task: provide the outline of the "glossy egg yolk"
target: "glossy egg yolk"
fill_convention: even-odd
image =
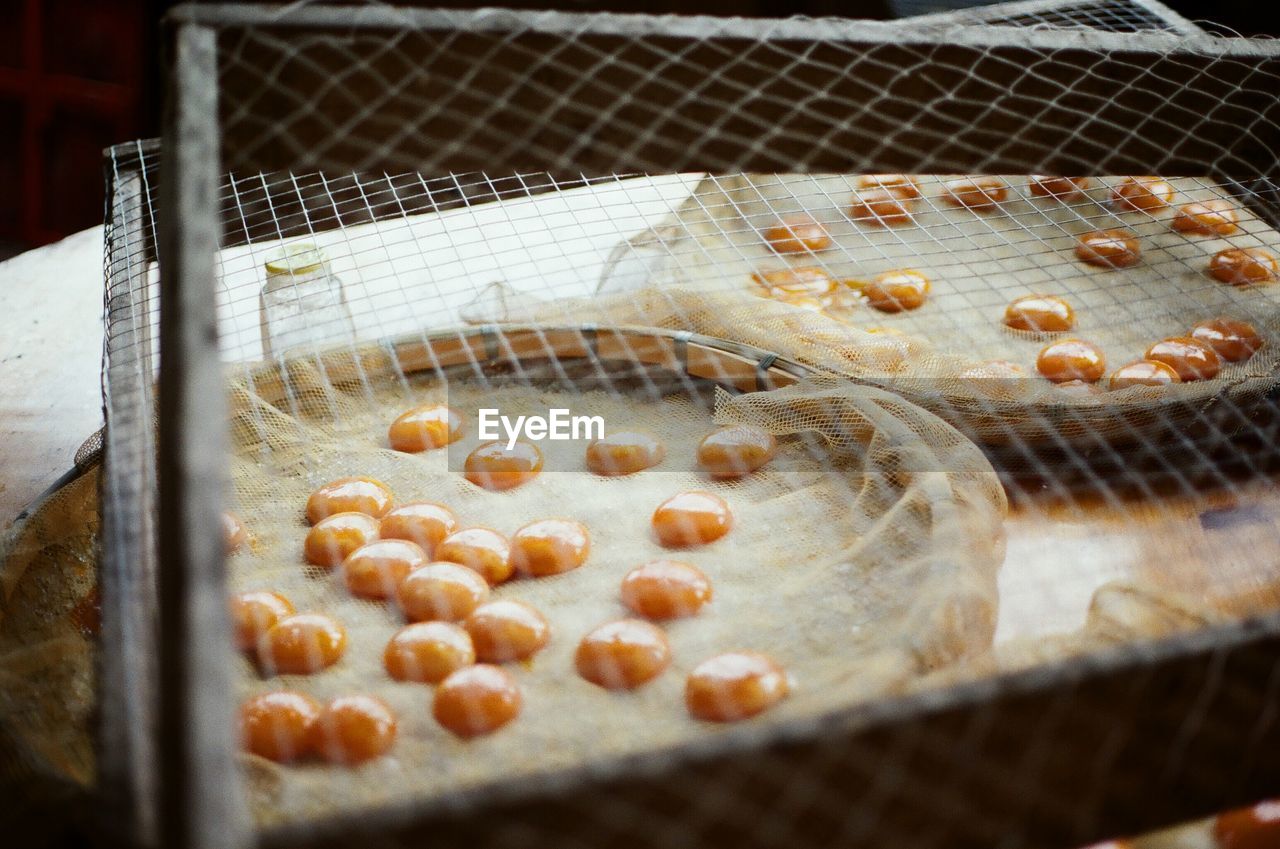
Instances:
[[[1263,346],[1263,339],[1256,329],[1248,322],[1222,317],[1199,322],[1191,331],[1191,337],[1213,349],[1220,359],[1229,362],[1240,362],[1248,359]]]
[[[544,616],[532,606],[513,600],[498,600],[479,606],[462,624],[472,639],[477,659],[484,663],[501,663],[529,658],[546,646],[551,634],[550,627]]]
[[[777,444],[775,437],[764,429],[749,425],[730,425],[714,431],[703,439],[697,448],[697,460],[699,467],[714,478],[723,479],[742,477],[762,467],[776,455]]]
[[[230,555],[236,553],[248,543],[248,532],[242,521],[236,515],[225,511],[222,515],[222,526],[225,554]]]
[[[302,693],[287,691],[278,691],[250,698],[241,705],[239,719],[240,734],[244,750],[272,761],[286,763],[296,760],[308,754],[313,729],[322,709],[313,699]]]
[[[589,470],[600,476],[620,476],[632,474],[658,465],[665,457],[665,446],[649,434],[631,431],[620,431],[606,436],[589,444],[586,450],[586,464]]]
[[[1237,286],[1274,281],[1277,274],[1277,259],[1267,251],[1258,248],[1240,249],[1221,250],[1210,259],[1209,272],[1212,277],[1221,282]]]
[[[905,269],[887,272],[862,285],[861,290],[870,306],[883,312],[894,313],[916,309],[923,305],[927,299],[931,286],[928,278],[919,271]]]
[[[921,192],[917,181],[912,175],[894,174],[868,174],[859,176],[858,183],[858,188],[862,190],[873,189],[880,189],[889,191],[905,199],[917,199],[921,197]]]
[[[471,638],[461,626],[446,622],[420,622],[406,626],[396,633],[388,643],[384,652],[384,665],[389,675],[397,681],[425,683],[438,683],[457,670],[475,663],[475,653]]]
[[[307,520],[313,525],[327,517],[338,513],[359,512],[379,519],[391,508],[393,497],[391,492],[383,483],[368,477],[349,477],[332,481],[319,488],[309,497],[306,507]]]
[[[242,650],[252,650],[258,647],[266,633],[282,619],[294,614],[295,610],[289,600],[279,593],[264,591],[254,591],[233,595],[231,602],[231,616],[235,633],[237,647]]]
[[[1092,343],[1078,339],[1068,339],[1052,343],[1043,348],[1037,359],[1037,368],[1041,375],[1053,382],[1064,382],[1072,380],[1080,380],[1091,382],[1099,380],[1105,372],[1105,358],[1100,348]]]
[[[1017,298],[1005,308],[1004,324],[1012,329],[1031,332],[1061,332],[1069,330],[1074,326],[1075,318],[1074,310],[1066,300],[1054,296],[1033,294]]]
[[[363,598],[381,600],[393,597],[397,586],[415,569],[426,565],[428,561],[425,552],[416,544],[403,540],[379,540],[359,548],[344,560],[342,568],[347,587],[353,595]]]
[[[462,418],[457,412],[444,405],[425,405],[411,409],[394,420],[388,431],[388,441],[393,450],[412,453],[442,448],[460,439],[463,434]]]
[[[474,484],[490,491],[505,491],[524,484],[534,479],[544,466],[542,452],[533,444],[526,442],[517,442],[509,450],[504,443],[494,441],[480,445],[469,454],[464,463],[465,477]]]
[[[1213,199],[1202,202],[1195,202],[1181,206],[1171,224],[1172,230],[1189,234],[1224,236],[1237,232],[1239,216],[1235,207],[1226,199]]]
[[[672,560],[656,560],[644,564],[630,571],[622,580],[621,595],[623,603],[636,614],[650,619],[665,620],[696,615],[702,607],[712,599],[713,591],[711,583],[704,573],[692,565]]]
[[[347,512],[330,515],[311,527],[304,541],[304,556],[308,563],[330,569],[335,568],[357,549],[380,538],[380,520],[362,513]]]
[[[1076,257],[1081,261],[1091,265],[1108,268],[1122,268],[1136,265],[1141,259],[1141,248],[1138,238],[1128,230],[1098,230],[1080,236],[1074,249]]]
[[[397,726],[396,719],[390,708],[382,700],[366,695],[348,695],[333,699],[321,711],[311,730],[309,748],[328,762],[336,764],[353,765],[376,759],[387,753],[395,742]]]
[[[1002,180],[992,177],[974,177],[949,181],[945,186],[944,199],[954,206],[985,212],[998,209],[1000,204],[1007,199],[1008,191]]]
[[[759,714],[781,701],[789,693],[789,683],[785,671],[772,659],[762,654],[751,652],[736,652],[715,656],[697,665],[689,675],[686,684],[685,698],[688,711],[694,718],[707,721],[727,722],[745,719]]]
[[[628,619],[613,622],[597,627],[583,637],[576,651],[574,662],[579,675],[587,681],[609,690],[632,690],[654,679],[669,666],[671,659],[670,647],[663,630],[643,620]]]
[[[1280,845],[1280,800],[1273,800],[1250,807],[1222,814],[1216,819],[1213,830],[1219,849],[1274,849]]]
[[[1160,386],[1180,382],[1177,372],[1170,366],[1162,362],[1150,360],[1140,360],[1120,367],[1111,374],[1109,381],[1109,389],[1117,390],[1135,386]]]
[[[731,529],[732,517],[727,503],[717,495],[705,492],[682,492],[664,501],[655,511],[651,520],[655,534],[662,545],[669,547],[685,547],[706,544],[721,538]]]
[[[756,272],[753,276],[756,283],[765,289],[769,296],[782,299],[793,296],[806,296],[821,297],[829,295],[833,292],[837,284],[834,278],[823,269],[815,267],[800,267],[761,272]]]
[[[396,598],[405,618],[412,623],[434,620],[457,621],[464,619],[489,598],[489,586],[477,572],[454,563],[436,562],[414,569],[396,587]]]
[[[763,237],[773,250],[779,253],[803,253],[821,251],[831,246],[831,239],[824,227],[809,215],[796,215],[784,218],[779,224],[764,231]]]
[[[345,651],[347,640],[345,629],[332,618],[319,614],[304,613],[286,617],[267,631],[259,647],[259,660],[265,671],[280,674],[312,674],[330,666],[340,659]]]
[[[435,550],[441,541],[456,530],[457,524],[456,516],[445,506],[428,502],[413,502],[394,508],[383,517],[379,529],[379,537],[386,539],[400,539],[415,543],[429,556],[434,556]]]
[[[503,535],[489,528],[475,527],[457,531],[445,538],[436,548],[435,559],[459,564],[480,574],[490,586],[496,586],[509,578],[513,571],[509,558],[509,543]]]
[[[881,189],[871,189],[856,192],[852,197],[848,213],[850,219],[857,223],[865,225],[894,226],[910,223],[913,219],[911,198],[895,190]]]
[[[1156,343],[1145,353],[1145,359],[1161,362],[1172,368],[1183,382],[1211,379],[1217,375],[1220,369],[1220,360],[1211,347],[1190,337],[1173,337]]]
[[[513,568],[522,574],[533,577],[544,577],[563,573],[582,566],[589,553],[590,545],[589,534],[585,526],[576,521],[560,519],[546,519],[533,522],[519,529],[511,538],[509,559]]]
[[[1156,176],[1127,177],[1112,190],[1112,203],[1115,208],[1122,211],[1155,211],[1168,206],[1173,202],[1174,190],[1171,184]]]
[[[1091,182],[1088,177],[1069,177],[1034,175],[1029,178],[1028,188],[1031,196],[1052,198],[1061,201],[1069,201],[1081,198]]]
[[[432,707],[433,716],[442,727],[459,737],[470,738],[494,732],[517,718],[522,706],[522,694],[514,678],[502,668],[489,665],[477,665],[458,670],[446,678],[435,691]]]

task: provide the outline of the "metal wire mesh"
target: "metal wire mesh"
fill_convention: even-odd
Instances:
[[[377,371],[406,388],[416,372],[502,388],[543,381],[659,403],[667,392],[704,393],[705,381],[745,389],[801,339],[837,332],[869,351],[902,334],[910,369],[832,368],[829,359],[806,363],[917,401],[982,443],[1011,500],[993,646],[855,709],[771,724],[630,761],[452,796],[464,813],[387,791],[367,827],[411,841],[413,821],[429,814],[440,839],[598,844],[617,837],[646,845],[799,844],[948,846],[1066,844],[1190,816],[1276,788],[1275,766],[1246,755],[1276,738],[1274,624],[1240,624],[1275,608],[1275,399],[1272,360],[1261,358],[1200,386],[1135,393],[1123,415],[1108,402],[1068,402],[1032,374],[1041,339],[1012,338],[994,328],[1003,305],[1020,293],[1053,290],[1084,306],[1079,332],[1104,337],[1112,365],[1142,354],[1135,345],[1221,312],[1250,321],[1280,348],[1271,289],[1226,287],[1204,275],[1209,255],[1223,247],[1278,248],[1276,57],[1272,44],[1208,38],[1153,3],[1026,4],[899,25],[790,21],[760,23],[406,11],[382,6],[189,9],[178,20],[216,30],[221,183],[216,198],[186,198],[222,234],[216,269],[219,352],[231,381],[263,395],[278,375],[264,327],[264,264],[285,244],[322,246],[351,316],[347,334],[314,333],[288,359],[318,376],[315,396],[284,393],[246,417],[264,432],[274,411],[302,418],[317,397],[334,407],[379,395]],[[155,149],[115,172],[107,267],[105,586],[115,580],[117,640],[128,646],[108,680],[154,680],[152,642],[130,605],[154,611],[156,482],[150,386],[160,348]],[[933,278],[932,314],[859,312],[848,323],[785,307],[778,321],[755,330],[727,305],[740,296],[761,311],[777,306],[752,296],[751,272],[808,265],[846,281],[909,265]],[[705,372],[601,369],[594,348],[586,370],[545,334],[526,340],[549,364],[527,372],[509,333],[488,324],[528,320],[597,332],[639,323],[719,334],[732,355]],[[955,208],[943,201],[945,177],[924,176],[909,226],[876,228],[847,217],[859,173],[896,168],[926,175],[999,172],[1011,193],[988,213]],[[155,828],[155,744],[146,723],[120,730],[128,742],[110,768],[146,836]],[[1067,255],[1082,232],[1122,225],[1144,241],[1146,261],[1133,269],[1087,273]],[[1205,241],[1168,232],[1177,204],[1223,198],[1241,211],[1240,232]],[[1173,174],[1178,203],[1156,212],[1119,212],[1108,199],[1118,173]],[[347,839],[355,820],[327,815],[280,820],[269,796],[252,803],[270,841]],[[760,232],[801,211],[825,225],[833,247],[790,259],[769,250]],[[1028,197],[1027,173],[1093,174],[1089,195],[1066,203]],[[1027,374],[983,391],[953,391],[967,365],[1013,357]],[[155,714],[143,693],[118,692],[114,717]],[[397,763],[365,772],[374,788],[422,765]],[[321,483],[326,463],[305,450],[296,462],[304,480]],[[469,351],[449,369],[432,359],[445,339]],[[1140,729],[1134,712],[1163,698],[1172,707]],[[1026,396],[1012,404],[1001,394],[1007,382]],[[380,368],[362,365],[372,344]]]

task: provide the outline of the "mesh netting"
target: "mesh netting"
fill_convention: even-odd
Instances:
[[[276,589],[348,622],[353,645],[343,664],[311,677],[263,678],[227,651],[235,697],[288,686],[323,697],[362,688],[386,697],[403,721],[395,754],[358,770],[240,758],[234,776],[186,761],[201,787],[244,787],[265,840],[343,843],[360,824],[393,841],[660,845],[1058,846],[1148,828],[1275,792],[1280,776],[1257,752],[1276,740],[1276,363],[1280,340],[1275,284],[1227,285],[1207,273],[1211,257],[1226,249],[1279,251],[1280,52],[1272,42],[1210,36],[1153,2],[1036,3],[893,24],[406,10],[383,6],[191,7],[178,12],[179,122],[165,138],[175,210],[157,209],[155,147],[116,151],[108,244],[104,632],[130,649],[104,662],[103,727],[122,729],[128,753],[104,752],[104,774],[145,836],[164,815],[163,746],[121,717],[156,717],[153,693],[155,644],[130,609],[155,612],[154,362],[161,347],[187,365],[171,386],[196,386],[220,354],[233,405],[230,489],[256,543],[228,563],[230,587]],[[460,744],[429,721],[428,690],[379,678],[378,653],[397,618],[301,568],[301,504],[310,488],[347,473],[380,476],[400,498],[431,498],[508,532],[534,516],[565,513],[600,529],[598,559],[571,576],[498,588],[542,606],[558,635],[537,662],[515,671],[530,697],[522,722],[487,740]],[[741,539],[700,561],[725,589],[714,617],[671,629],[677,667],[633,700],[605,698],[570,673],[577,631],[610,613],[619,570],[651,553],[652,542],[612,531],[642,525],[660,493],[706,484],[688,463],[693,446],[716,420],[760,423],[784,438],[777,470],[722,489],[752,518]],[[551,463],[535,486],[495,496],[461,481],[457,452],[405,457],[382,442],[388,420],[410,403],[448,398],[449,404],[586,407],[663,434],[668,468],[613,482]],[[1263,347],[1206,381],[1073,395],[1036,374],[1037,351],[1067,334],[1099,344],[1111,372],[1159,340],[1219,315],[1252,323]],[[713,643],[743,642],[787,656],[798,686],[776,712],[724,732],[693,723],[678,710],[682,671]],[[157,291],[181,269],[186,287],[214,280],[218,349],[195,350],[201,333],[158,338]],[[853,209],[866,177],[889,169],[917,174],[920,198],[899,197],[910,219],[884,227]],[[1070,334],[1012,332],[1000,323],[1007,303],[1031,292],[1064,297],[1077,312]],[[1142,260],[1119,269],[1084,266],[1073,251],[1080,235],[1111,227],[1133,231]],[[932,283],[918,309],[876,310],[868,284],[893,269],[916,269]],[[161,426],[163,456],[221,451],[214,420]],[[829,242],[794,254],[770,249],[765,232],[795,213],[813,217]],[[1208,236],[1173,230],[1180,207],[1196,201],[1233,209],[1237,228]],[[1127,211],[1110,196],[1128,174],[1166,178],[1172,195],[1159,207]],[[946,201],[948,180],[994,173],[1005,196],[976,211]],[[699,355],[656,366],[635,344],[600,352],[621,326]],[[1069,200],[1030,196],[1031,173],[1089,175],[1088,191]],[[806,301],[758,284],[809,267],[832,284]],[[225,692],[190,715],[206,731],[235,708]],[[187,636],[217,646],[216,617],[192,619]],[[230,844],[245,834],[233,828],[198,831],[191,842]],[[790,359],[802,364],[776,385],[763,377]]]
[[[593,390],[582,385],[600,367],[561,352],[554,367],[527,361],[519,381],[456,376],[446,384],[430,373],[402,382],[385,354],[360,357],[362,380],[328,382],[352,366],[326,358],[327,379],[306,362],[293,363],[285,374],[252,374],[233,407],[236,453],[232,477],[237,511],[252,534],[251,553],[232,558],[232,589],[281,591],[300,610],[322,610],[344,623],[351,641],[343,663],[319,675],[262,679],[246,659],[241,696],[295,686],[323,699],[358,691],[378,694],[402,717],[395,758],[354,772],[321,766],[278,766],[248,757],[254,813],[263,827],[333,817],[378,805],[428,802],[498,784],[551,780],[555,773],[600,771],[624,756],[669,749],[707,738],[711,729],[684,714],[682,677],[700,660],[726,650],[757,650],[784,659],[796,691],[773,716],[775,721],[816,716],[910,686],[924,674],[988,650],[996,618],[995,574],[1003,549],[1004,496],[980,451],[934,417],[872,387],[797,385],[769,392],[711,396],[715,383],[686,377],[658,399],[640,390],[624,394],[622,377]],[[517,727],[481,745],[458,740],[429,719],[423,687],[391,681],[381,666],[382,650],[404,621],[393,608],[352,597],[339,578],[318,576],[297,562],[307,527],[298,508],[316,487],[347,474],[371,475],[391,487],[398,503],[430,499],[450,506],[463,526],[487,526],[508,535],[530,521],[548,516],[571,517],[591,529],[589,564],[557,579],[518,581],[495,588],[493,598],[522,600],[545,612],[553,640],[519,675],[527,706]],[[623,575],[640,563],[669,555],[648,533],[648,509],[678,491],[709,488],[689,460],[715,422],[756,424],[782,437],[781,452],[760,475],[710,486],[732,505],[736,530],[725,544],[680,555],[709,575],[715,588],[714,608],[695,619],[666,626],[676,658],[671,672],[628,699],[587,683],[572,670],[577,639],[593,627],[625,614],[616,597]],[[488,404],[521,409],[547,404],[586,411],[652,434],[666,446],[668,459],[650,473],[606,479],[580,471],[582,458],[549,451],[541,480],[511,492],[484,492],[451,471],[448,451],[425,457],[385,450],[382,439],[387,424],[405,409],[434,401],[467,412],[469,436],[455,447],[464,453],[479,445],[471,412]],[[646,375],[642,387],[664,381],[657,373]]]

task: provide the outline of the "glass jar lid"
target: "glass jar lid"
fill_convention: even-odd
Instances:
[[[269,275],[285,274],[294,275],[304,274],[316,271],[329,262],[326,254],[314,243],[293,243],[283,247],[268,257],[264,267]]]

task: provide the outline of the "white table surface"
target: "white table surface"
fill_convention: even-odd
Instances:
[[[103,339],[103,230],[99,226],[0,263],[0,316],[4,316],[4,330],[0,334],[0,437],[5,445],[0,452],[0,529],[10,526],[16,516],[71,466],[78,446],[102,425],[100,376]]]

